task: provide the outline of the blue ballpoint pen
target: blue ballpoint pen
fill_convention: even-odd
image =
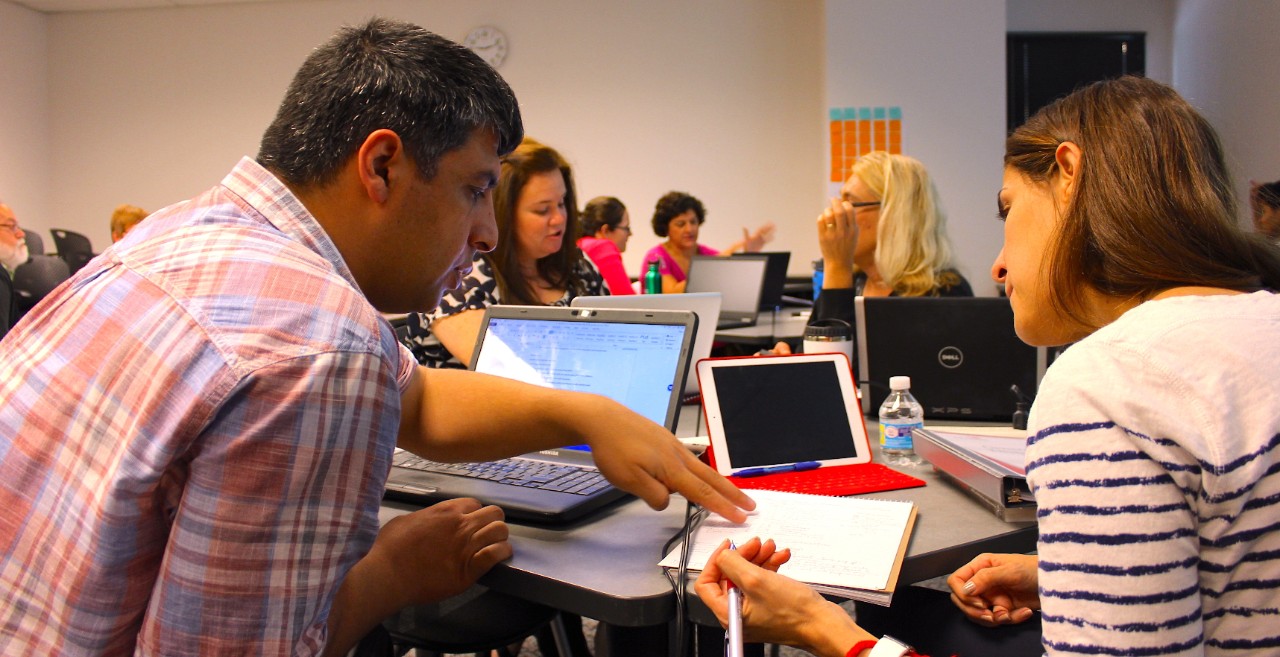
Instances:
[[[730,580],[727,585],[727,591],[729,608],[728,613],[728,626],[725,638],[725,657],[743,657],[744,652],[742,618],[742,593],[738,587]],[[736,545],[730,540],[729,550],[736,550]]]
[[[788,472],[795,472],[811,470],[821,467],[821,463],[816,461],[806,461],[792,464],[744,469],[733,473],[733,476],[742,477],[752,477],[770,474]]]

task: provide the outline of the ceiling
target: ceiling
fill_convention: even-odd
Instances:
[[[2,0],[37,11],[50,14],[66,12],[119,10],[130,9],[212,5],[258,2],[275,2],[280,0]]]

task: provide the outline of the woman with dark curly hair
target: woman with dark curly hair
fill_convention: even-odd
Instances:
[[[544,305],[567,306],[575,296],[608,294],[602,278],[594,264],[576,246],[578,224],[576,198],[571,167],[557,151],[527,136],[520,145],[502,160],[500,176],[494,192],[494,206],[499,235],[498,244],[492,252],[475,254],[472,272],[464,278],[460,287],[445,294],[438,308],[430,313],[410,313],[406,343],[421,364],[433,367],[465,368],[469,363],[485,308],[491,305]]]
[[[706,211],[701,201],[685,192],[671,191],[657,201],[651,224],[656,235],[668,239],[647,252],[644,259],[644,268],[640,273],[642,278],[650,263],[656,261],[663,280],[662,293],[677,293],[685,291],[686,273],[694,255],[714,255],[738,252],[758,252],[773,236],[775,228],[772,223],[766,223],[752,232],[743,227],[743,239],[723,251],[718,251],[698,243],[700,225],[705,221]]]

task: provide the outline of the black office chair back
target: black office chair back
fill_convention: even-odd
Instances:
[[[13,276],[13,288],[20,313],[24,313],[33,307],[61,283],[70,277],[70,271],[67,263],[61,257],[46,255],[32,255],[28,261],[15,269]]]
[[[27,245],[29,254],[33,256],[36,255],[44,255],[44,245],[42,237],[36,231],[24,231],[24,238]]]
[[[66,261],[73,275],[94,257],[90,240],[84,235],[71,231],[56,228],[50,230],[57,250],[57,254]]]

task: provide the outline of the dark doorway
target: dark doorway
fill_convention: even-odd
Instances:
[[[1010,132],[1023,123],[1041,107],[1085,84],[1126,74],[1145,75],[1145,32],[1070,32],[1056,33],[1034,32],[1010,32],[1007,36],[1007,119]]]

